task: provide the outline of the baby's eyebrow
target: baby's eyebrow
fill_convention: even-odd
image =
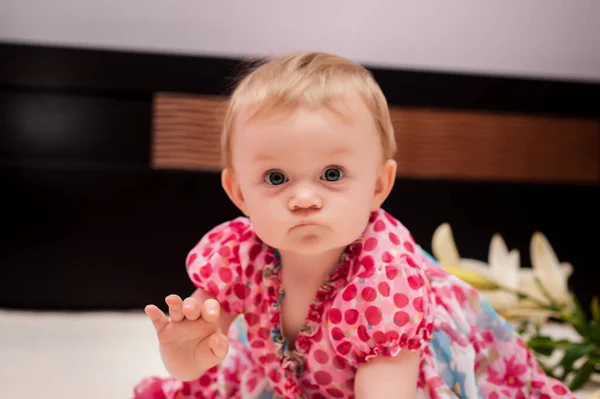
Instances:
[[[336,150],[330,151],[326,153],[327,156],[331,156],[348,155],[352,153],[352,152],[350,149],[346,148],[337,148]]]
[[[254,161],[257,162],[273,161],[276,160],[276,157],[271,154],[259,153],[261,154],[257,154],[254,158]]]

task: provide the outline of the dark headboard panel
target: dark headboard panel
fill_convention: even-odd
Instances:
[[[238,214],[221,190],[218,172],[218,134],[224,99],[244,64],[240,60],[0,44],[0,181],[2,185],[0,229],[0,307],[47,309],[138,309],[173,292],[186,295],[193,289],[185,274],[183,262],[188,250],[212,226]],[[528,263],[529,238],[536,229],[545,232],[560,258],[575,265],[571,285],[585,305],[598,290],[596,280],[589,277],[597,271],[598,214],[600,173],[600,84],[407,71],[371,68],[390,102],[401,150],[399,154],[400,171],[395,189],[385,206],[411,229],[416,239],[428,250],[433,230],[443,222],[451,222],[462,255],[485,259],[492,234],[500,231],[510,247],[520,249],[524,263]]]

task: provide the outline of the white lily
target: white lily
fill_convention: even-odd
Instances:
[[[495,234],[490,243],[488,258],[488,263],[473,259],[460,258],[453,236],[450,225],[445,223],[438,227],[434,233],[432,241],[432,248],[433,254],[444,269],[462,278],[477,288],[496,310],[501,311],[514,307],[518,302],[518,296],[514,293],[518,290],[519,278],[519,268],[520,255],[517,250],[508,251],[505,242],[499,234]],[[509,290],[498,290],[499,285]]]
[[[460,258],[449,224],[445,223],[437,228],[432,239],[433,254],[444,269],[476,287],[481,293],[500,314],[511,319],[527,319],[537,324],[543,323],[556,312],[547,308],[552,307],[563,308],[573,302],[566,282],[572,271],[572,266],[567,263],[560,264],[546,237],[537,231],[533,236],[531,242],[531,254],[533,268],[520,268],[520,252],[516,250],[509,251],[500,234],[495,234],[491,240],[487,263],[477,260]],[[519,299],[517,292],[527,295],[530,299]]]
[[[571,294],[568,288],[568,279],[572,273],[573,269],[572,265],[566,262],[560,263],[554,251],[546,237],[541,232],[535,232],[531,239],[530,248],[532,268],[521,268],[518,288],[519,292],[526,294],[530,299],[522,299],[518,307],[507,310],[506,316],[513,318],[523,318],[533,314],[537,315],[536,321],[544,322],[557,312],[541,309],[540,304],[557,307],[569,311],[573,303]]]

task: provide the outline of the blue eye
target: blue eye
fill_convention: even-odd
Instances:
[[[321,179],[331,182],[333,182],[341,180],[344,175],[344,173],[341,169],[336,167],[331,167],[333,168],[327,168],[323,173],[321,177]]]
[[[283,184],[288,181],[287,177],[282,173],[280,172],[270,172],[266,174],[265,173],[264,182],[275,186]]]

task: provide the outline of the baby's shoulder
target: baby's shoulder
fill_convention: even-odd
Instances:
[[[193,256],[198,257],[206,257],[208,253],[219,252],[223,255],[231,251],[235,251],[237,253],[242,250],[247,251],[256,257],[259,252],[263,251],[266,247],[258,237],[255,232],[250,221],[247,217],[237,217],[237,218],[226,221],[214,227],[202,236],[189,253],[188,258]]]
[[[241,299],[246,299],[248,289],[261,282],[263,265],[272,264],[274,259],[267,246],[258,238],[248,218],[244,217],[239,217],[222,223],[208,231],[189,252],[186,259],[187,271],[194,285],[218,297],[221,294],[235,293]]]

